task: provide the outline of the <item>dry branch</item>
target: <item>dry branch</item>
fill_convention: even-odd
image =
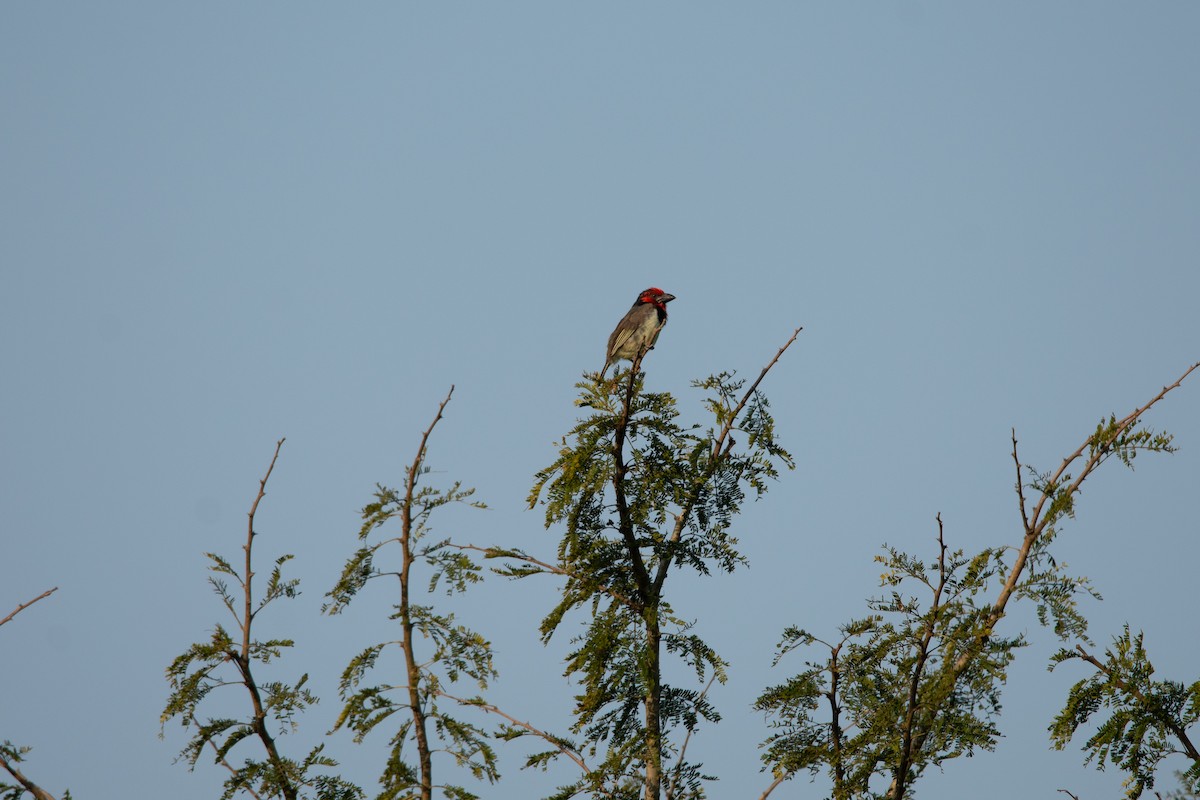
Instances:
[[[40,595],[25,603],[19,605],[10,613],[0,621],[0,626],[10,621],[19,613],[26,608],[47,597],[59,589],[54,587]]]

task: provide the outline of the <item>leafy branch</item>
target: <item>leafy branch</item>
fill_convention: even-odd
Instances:
[[[565,673],[579,677],[583,690],[577,699],[573,732],[583,734],[589,754],[605,753],[584,780],[562,789],[557,798],[602,791],[621,797],[640,795],[648,799],[704,796],[701,782],[710,778],[685,759],[687,745],[700,720],[717,721],[720,717],[703,692],[670,685],[663,681],[663,655],[674,655],[695,670],[699,682],[725,681],[726,662],[679,618],[665,599],[665,583],[677,566],[703,575],[734,569],[744,561],[729,530],[749,490],[760,496],[778,473],[778,464],[793,467],[792,457],[776,442],[773,418],[758,386],[800,334],[797,328],[750,385],[724,372],[692,384],[709,394],[705,404],[715,419],[710,429],[681,425],[675,399],[670,394],[645,392],[640,357],[635,357],[629,371],[607,382],[586,374],[577,405],[593,410],[563,438],[556,461],[536,474],[529,505],[544,504],[546,525],[565,524],[555,564],[513,549],[491,548],[485,553],[517,562],[503,573],[517,578],[550,573],[565,578],[561,599],[541,621],[542,640],[549,641],[569,613],[580,610],[591,617],[584,632],[573,639]],[[676,726],[686,732],[681,747],[670,743],[666,733]],[[739,448],[734,432],[745,435],[746,443]]]
[[[284,731],[297,729],[296,716],[318,700],[305,686],[309,676],[303,675],[293,684],[258,679],[254,669],[282,657],[283,651],[295,645],[291,639],[256,640],[253,635],[253,625],[259,614],[274,600],[298,596],[298,579],[284,579],[281,568],[293,557],[287,554],[276,559],[261,597],[255,598],[253,556],[256,515],[285,440],[280,439],[249,511],[241,572],[221,555],[206,553],[211,563],[209,583],[232,618],[236,637],[218,623],[208,641],[195,643],[173,661],[165,673],[172,690],[159,722],[162,726],[175,717],[185,727],[196,731],[179,755],[193,770],[206,746],[214,750],[214,762],[225,766],[231,773],[224,785],[223,800],[243,791],[255,798],[270,797],[298,800],[311,788],[319,800],[355,800],[364,797],[360,788],[335,776],[312,774],[315,769],[336,767],[337,762],[322,754],[324,745],[315,746],[300,762],[282,755],[273,729]],[[251,714],[247,719],[200,717],[199,706],[213,690],[228,686],[241,686],[250,700]],[[247,758],[236,768],[227,759],[234,746],[247,739],[257,739],[267,756],[263,761]]]
[[[1170,755],[1182,755],[1191,761],[1190,767],[1178,776],[1188,792],[1200,792],[1200,752],[1187,731],[1200,717],[1200,681],[1187,685],[1174,681],[1153,679],[1154,668],[1144,647],[1142,633],[1133,636],[1127,624],[1122,634],[1114,639],[1102,662],[1079,644],[1072,650],[1061,649],[1052,659],[1051,670],[1068,660],[1080,660],[1092,666],[1096,672],[1072,686],[1066,705],[1050,726],[1051,738],[1056,749],[1064,749],[1079,729],[1103,708],[1110,709],[1107,717],[1083,746],[1088,755],[1084,763],[1096,762],[1099,768],[1110,762],[1129,774],[1127,796],[1132,799],[1154,787],[1157,766]]]
[[[438,705],[438,698],[452,699],[467,707],[480,704],[461,701],[441,689],[444,680],[453,683],[466,676],[483,689],[495,675],[489,641],[456,622],[453,614],[437,614],[432,607],[412,602],[413,570],[421,562],[434,569],[428,585],[431,592],[442,582],[450,592],[460,592],[481,579],[478,568],[462,549],[447,540],[426,544],[431,514],[445,505],[462,502],[483,509],[483,503],[468,502],[474,491],[455,483],[446,490],[420,485],[420,478],[430,471],[425,463],[429,439],[453,395],[453,385],[421,438],[415,455],[406,472],[402,493],[379,484],[374,501],[363,508],[358,550],[349,558],[323,610],[340,615],[368,584],[379,579],[396,579],[399,596],[390,619],[399,623],[400,639],[371,644],[351,660],[341,675],[340,692],[344,705],[333,729],[348,728],[358,743],[382,723],[398,714],[399,724],[391,738],[391,753],[381,779],[381,799],[417,797],[430,800],[436,788],[455,800],[468,800],[476,796],[461,786],[434,782],[433,755],[444,751],[478,780],[496,781],[499,776],[496,757],[484,730],[449,715]],[[364,683],[378,668],[381,657],[398,647],[402,658],[399,682]],[[399,563],[396,569],[383,569],[378,564],[381,554],[398,551]],[[372,535],[395,520],[400,528],[396,535],[373,540]],[[418,640],[432,641],[433,653],[422,659],[418,653]],[[416,747],[416,766],[405,760],[405,746],[411,741]]]
[[[795,772],[829,770],[835,800],[872,795],[870,783],[878,774],[892,779],[899,770],[916,775],[947,760],[992,747],[999,702],[997,683],[1022,640],[992,638],[968,671],[954,676],[955,654],[975,641],[987,607],[980,598],[1000,566],[996,551],[986,550],[972,557],[946,546],[942,519],[937,515],[937,558],[929,564],[890,547],[877,560],[886,568],[880,581],[889,593],[869,601],[870,615],[842,626],[840,640],[830,644],[798,628],[788,628],[780,644],[775,663],[794,650],[820,644],[829,654],[822,660],[806,662],[806,669],[783,684],[768,689],[755,704],[776,731],[764,744],[763,762],[774,772],[774,780],[760,797],[764,799]],[[903,589],[911,584],[930,597],[926,604]],[[921,751],[914,744],[919,736],[937,745]],[[828,708],[828,723],[819,720],[821,707]]]
[[[1086,478],[1113,456],[1130,468],[1139,452],[1173,452],[1170,435],[1139,428],[1142,417],[1200,365],[1194,365],[1143,405],[1120,419],[1110,416],[1051,472],[1041,473],[1020,463],[1014,431],[1011,452],[1017,471],[1016,487],[1023,534],[1017,547],[988,548],[969,558],[957,550],[948,560],[939,517],[938,558],[931,566],[889,547],[882,585],[892,588],[891,596],[870,602],[874,615],[842,627],[844,637],[824,662],[809,663],[807,670],[763,695],[758,704],[779,731],[765,742],[764,761],[776,778],[763,797],[799,770],[830,770],[836,799],[866,794],[873,774],[890,778],[884,797],[901,800],[927,767],[980,748],[991,749],[998,732],[993,721],[999,710],[999,691],[1014,650],[1024,640],[998,638],[995,631],[1013,596],[1033,601],[1040,619],[1062,638],[1085,636],[1086,621],[1077,609],[1078,593],[1095,594],[1086,578],[1069,575],[1048,549],[1064,519],[1073,517],[1075,498]],[[789,629],[778,656],[819,641],[798,629]],[[901,585],[915,583],[929,593],[928,606],[899,591]],[[831,707],[830,722],[820,723],[813,714],[824,697]],[[995,579],[1000,587],[992,602],[980,602],[983,592],[991,591]],[[846,717],[858,733],[846,739]]]

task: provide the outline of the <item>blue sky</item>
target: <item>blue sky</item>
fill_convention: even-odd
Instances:
[[[877,591],[880,544],[931,554],[939,511],[952,544],[971,549],[1019,539],[1009,432],[1016,427],[1024,461],[1052,468],[1110,412],[1127,413],[1197,361],[1200,233],[1200,7],[1186,3],[889,3],[346,4],[8,3],[0,11],[0,375],[0,613],[54,585],[60,590],[0,629],[0,737],[35,747],[27,771],[49,789],[82,797],[216,797],[220,768],[172,765],[182,732],[157,739],[168,662],[221,618],[206,585],[204,552],[238,553],[250,504],[278,437],[288,437],[258,519],[260,562],[289,551],[304,595],[263,624],[300,642],[278,676],[308,671],[324,701],[304,719],[292,753],[321,738],[337,714],[336,678],[349,656],[382,634],[387,597],[331,620],[317,610],[354,545],[359,511],[377,482],[394,485],[449,385],[458,387],[429,454],[436,474],[477,488],[489,511],[451,510],[434,520],[439,533],[552,555],[557,541],[524,497],[576,414],[573,383],[602,364],[606,335],[640,290],[654,284],[679,296],[647,369],[649,388],[677,393],[687,414],[700,414],[689,380],[726,368],[755,374],[799,324],[806,330],[764,385],[798,466],[746,513],[739,533],[751,567],[728,577],[677,580],[675,607],[732,662],[730,683],[713,696],[725,719],[692,745],[721,780],[713,797],[756,797],[770,781],[758,771],[756,744],[767,734],[748,704],[790,667],[770,668],[774,642],[789,623],[829,637]],[[1088,609],[1100,643],[1128,621],[1146,637],[1161,676],[1195,681],[1195,505],[1200,472],[1200,392],[1195,377],[1148,418],[1177,435],[1180,453],[1105,470],[1088,484],[1058,552],[1106,596]],[[1031,638],[1008,677],[998,752],[951,764],[916,787],[925,799],[990,796],[1117,796],[1122,776],[1083,768],[1078,752],[1050,753],[1045,728],[1080,669],[1044,670],[1055,641],[1021,608],[1005,624]],[[454,607],[494,641],[502,674],[495,696],[523,716],[562,729],[573,689],[560,676],[566,639],[541,647],[535,625],[554,600],[554,584],[493,582]],[[327,744],[349,778],[371,785],[379,753],[337,734]],[[508,751],[504,781],[484,796],[525,800],[550,790],[555,776],[522,773]],[[798,780],[771,797],[819,797],[822,787]]]

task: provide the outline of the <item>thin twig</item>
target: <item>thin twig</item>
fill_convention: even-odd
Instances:
[[[1012,441],[1012,455],[1016,470],[1016,488],[1018,499],[1020,512],[1025,533],[1028,537],[1031,531],[1031,527],[1027,513],[1026,501],[1023,490],[1022,468],[1017,451],[1017,446],[1018,442],[1014,428],[1011,429]]]
[[[264,477],[259,480],[260,486],[257,494],[248,513],[248,530],[246,543],[243,547],[245,555],[245,572],[242,584],[244,591],[244,619],[241,626],[243,635],[242,653],[244,657],[249,657],[250,641],[250,628],[253,617],[251,584],[254,574],[251,563],[251,556],[253,540],[256,534],[254,530],[254,523],[256,512],[261,501],[265,496],[267,483],[272,473],[282,446],[286,439],[282,437],[278,442],[272,459]]]
[[[468,544],[462,545],[447,541],[446,545],[457,549],[478,551],[490,558],[508,558],[532,564],[549,573],[584,582],[584,578],[572,571],[543,561],[520,551],[512,551],[491,547],[482,547]],[[604,584],[592,582],[596,588],[636,612],[642,609],[632,599]]]
[[[286,765],[265,723],[267,715],[259,687],[252,674],[251,629],[254,617],[252,590],[252,548],[255,535],[254,524],[257,510],[266,493],[266,485],[273,471],[285,438],[281,438],[277,443],[273,457],[265,474],[259,482],[259,489],[248,514],[247,540],[243,547],[245,554],[245,571],[241,581],[244,592],[243,617],[240,621],[243,637],[240,651],[231,648],[227,654],[242,676],[242,682],[250,695],[254,713],[252,728],[267,752],[268,758],[277,770],[283,783],[281,787],[285,800],[295,800],[299,794],[297,788],[287,777]]]
[[[495,714],[512,724],[528,731],[552,745],[571,760],[587,775],[591,775],[592,771],[582,756],[574,749],[565,745],[559,738],[539,729],[528,722],[517,719],[496,706],[487,702],[466,699],[455,696],[439,689],[436,694],[454,701],[464,706],[477,708],[487,713]]]
[[[803,330],[803,326],[795,329],[791,336],[778,351],[768,364],[764,366],[759,375],[746,392],[739,403],[730,414],[724,427],[714,442],[714,448],[713,453],[714,457],[720,454],[725,439],[731,431],[739,415],[747,403],[767,374],[779,360],[784,353],[794,342]]]
[[[58,587],[53,587],[40,595],[25,603],[19,605],[10,613],[0,621],[0,626],[10,621],[19,613],[26,608],[43,599],[58,590]]]
[[[420,694],[420,679],[422,666],[417,663],[414,651],[414,623],[409,596],[410,570],[415,557],[412,550],[414,531],[413,505],[417,482],[426,456],[428,440],[450,401],[455,388],[452,384],[446,396],[439,405],[434,418],[422,435],[419,446],[406,474],[405,495],[401,508],[401,534],[399,538],[402,554],[401,570],[398,577],[400,596],[397,611],[402,630],[405,671],[409,685],[407,689],[410,710],[413,719],[412,730],[417,749],[419,768],[418,782],[421,800],[431,800],[434,785],[432,775],[432,753],[427,730],[428,717]]]

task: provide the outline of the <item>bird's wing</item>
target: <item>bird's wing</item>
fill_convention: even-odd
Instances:
[[[607,353],[610,362],[614,354],[619,351],[631,337],[635,335],[641,326],[642,318],[650,307],[645,305],[638,305],[631,309],[621,320],[610,336]]]

